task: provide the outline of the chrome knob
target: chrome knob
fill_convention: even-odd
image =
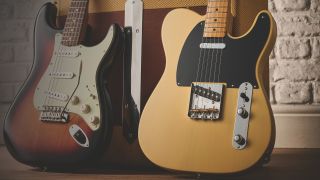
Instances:
[[[74,106],[75,105],[79,104],[80,101],[78,96],[74,96],[71,98],[71,102]]]
[[[237,110],[237,114],[239,115],[244,119],[248,117],[248,113],[244,108],[240,108]]]
[[[85,114],[89,113],[91,110],[90,106],[86,104],[83,104],[80,108],[81,112],[83,112]]]
[[[90,119],[91,123],[96,126],[98,126],[100,123],[100,119],[96,116],[92,116]]]
[[[237,144],[241,145],[244,145],[246,141],[245,140],[241,135],[236,135],[234,136],[234,140]]]

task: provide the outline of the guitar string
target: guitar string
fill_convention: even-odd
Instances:
[[[218,82],[220,82],[221,68],[222,58],[224,50],[225,49],[221,49],[220,52],[219,60],[218,71],[218,78],[217,76]],[[225,25],[224,34],[225,32],[225,36],[221,38],[221,42],[222,44],[226,43],[224,41],[224,39],[227,35],[227,26],[228,28],[227,23],[227,17],[228,17],[227,15],[224,23]],[[229,0],[224,1],[227,2],[229,4]],[[227,7],[231,7],[230,5],[227,5]],[[228,14],[228,10],[227,8],[227,12]]]
[[[213,81],[211,82],[216,83],[216,72],[217,62],[218,60],[217,55],[219,51],[218,48],[212,55],[213,58],[215,59],[214,64],[214,70],[213,79],[210,79],[210,81]],[[219,13],[220,8],[221,6],[220,7],[220,2],[217,2],[217,4],[215,8],[213,9],[217,9],[215,13]],[[218,21],[214,21],[213,25],[214,23],[214,26],[213,27],[217,29],[220,29],[217,26],[218,22],[217,24]],[[216,44],[220,43],[219,38],[220,37],[214,37],[215,41],[215,43],[218,43]],[[219,34],[218,33],[221,31],[216,31],[215,36]],[[219,18],[215,16],[215,19],[217,19]],[[210,73],[210,78],[212,78],[212,76]],[[211,67],[212,69],[212,66]]]
[[[210,65],[210,69],[209,67],[210,71],[209,74],[208,81],[211,82],[212,66],[212,61],[213,61],[211,58]],[[213,58],[213,55],[215,51],[216,50],[212,49],[211,57]],[[208,10],[208,14],[212,13],[212,9],[213,9],[211,6],[210,10],[211,9],[209,12]],[[215,42],[215,38],[213,38],[214,43],[213,41],[214,44]],[[210,24],[210,28],[213,28],[211,26],[211,22]]]
[[[206,90],[208,90],[208,92],[211,88],[209,87],[211,86],[210,81],[211,72],[212,62],[214,59],[213,60],[213,55],[215,51],[215,49],[210,47],[211,45],[216,43],[216,39],[213,37],[208,38],[210,39],[209,42],[207,52],[208,50],[208,58],[209,60],[207,64],[206,63],[206,67],[205,78],[206,76],[205,83],[206,81],[205,86]],[[211,34],[213,30],[213,28],[211,31],[211,25],[206,25],[208,26],[206,30],[206,31],[210,31]],[[210,17],[210,12],[212,11],[209,11],[207,12],[208,16],[208,20]],[[203,107],[204,109],[206,108],[203,103]],[[209,69],[209,72],[207,72],[207,69]],[[211,107],[206,107],[209,108]],[[210,67],[209,65],[210,63]]]
[[[204,47],[203,48],[204,53],[204,57],[201,67],[202,72],[201,70],[200,82],[204,82],[208,81],[206,79],[207,74],[207,70],[208,66],[207,67],[208,62],[210,59],[210,48],[209,50]],[[211,43],[211,38],[209,37],[205,37],[205,43]],[[206,32],[207,28],[206,24],[205,23],[204,30],[204,34],[208,33]],[[204,104],[204,98],[201,98],[201,104],[202,102],[201,106],[205,105]],[[204,83],[203,87],[208,88],[206,83]],[[207,16],[206,19],[207,20],[209,18],[209,14],[207,13],[206,16]],[[208,12],[209,12],[209,5],[208,3],[207,12]],[[203,73],[204,70],[204,75]],[[206,22],[208,21],[206,21],[204,21]],[[203,77],[203,81],[202,79]],[[199,101],[197,102],[199,103]],[[197,105],[199,106],[199,104]]]
[[[218,73],[218,82],[220,82],[221,67],[223,53],[223,49],[221,49],[221,51],[219,59],[219,63],[218,68],[219,66]],[[224,42],[224,38],[221,38],[222,42],[223,44]]]
[[[65,45],[69,43],[68,42],[66,39],[67,35],[66,29],[69,24],[68,22],[70,18],[71,11],[71,7],[70,8],[70,13],[68,13],[68,18],[67,16],[66,22],[62,35],[62,39],[59,45],[58,51],[56,55],[56,59],[54,60],[54,64],[53,68],[52,68],[50,73],[55,74],[57,69],[58,64],[59,66],[59,61],[61,58],[61,53],[63,50]],[[54,86],[55,79],[54,76],[51,76],[50,79],[50,81],[46,97],[50,96],[47,94],[53,92],[52,90]],[[53,100],[49,97],[47,103],[46,101],[47,106],[51,106],[50,105]],[[73,2],[72,1],[70,6],[73,6],[72,5]],[[57,43],[56,41],[55,43]]]
[[[67,39],[63,45],[62,52],[64,52],[72,46],[74,40],[73,36],[69,30],[70,30],[70,24],[71,26],[75,26],[72,22],[73,17],[74,19],[74,9],[77,8],[78,4],[77,3],[73,1],[70,6],[70,11],[67,18],[67,23],[65,26],[64,34],[63,37],[67,38]],[[54,70],[53,72],[58,74],[61,69],[61,65],[64,58],[62,58],[66,56],[62,55],[61,57],[57,59],[57,66]],[[57,87],[57,83],[59,86],[59,80],[56,80],[53,76],[53,82],[50,91],[54,93],[63,93],[61,92],[56,92]],[[58,100],[53,100],[52,98],[51,102],[60,101]],[[59,78],[58,76],[57,78]]]
[[[70,8],[70,15],[68,15],[67,19],[68,19],[67,23],[65,27],[68,31],[63,32],[66,33],[63,40],[62,41],[66,44],[61,46],[61,43],[59,46],[63,47],[61,49],[60,47],[58,53],[63,52],[65,52],[66,49],[68,49],[68,47],[72,47],[77,41],[74,37],[77,37],[77,34],[81,32],[74,31],[72,32],[73,34],[69,31],[70,29],[71,19],[75,19],[76,18],[75,14],[76,15],[72,10],[76,9],[74,8],[80,9],[83,2],[77,2],[79,3],[73,2],[70,3],[74,3]],[[55,62],[55,66],[53,69],[53,73],[58,73],[60,72],[62,63],[64,59],[63,60],[63,56],[58,58],[57,58]],[[53,81],[50,86],[51,86],[50,91],[54,93],[58,93],[60,92],[56,92],[56,88],[59,81],[57,79],[56,81],[54,77],[50,79],[52,80],[53,78]],[[54,101],[49,99],[48,105],[49,104]],[[72,29],[77,29],[79,28],[75,26],[77,25],[73,25],[74,28]],[[80,18],[79,19],[83,16],[82,13],[79,13]],[[65,38],[67,37],[68,39]],[[56,64],[57,62],[57,66]]]
[[[69,47],[67,47],[67,49],[71,49],[71,52],[74,46],[76,46],[79,41],[79,37],[81,32],[81,27],[78,26],[81,26],[84,18],[83,19],[84,14],[83,11],[77,12],[79,13],[73,12],[71,15],[71,17],[74,21],[74,23],[71,28],[72,29],[74,30],[71,33],[69,30],[69,36],[71,39],[70,44],[69,42]],[[63,63],[63,60],[59,62],[58,72],[59,71],[64,67],[61,67]],[[80,6],[85,6],[82,3],[84,2],[79,2],[79,4],[77,8],[76,6],[76,9],[80,9],[84,7],[79,7]],[[76,16],[79,15],[79,18]],[[58,84],[54,85],[57,86],[57,85]],[[69,29],[70,31],[70,26]],[[59,82],[58,80],[57,83]]]
[[[87,0],[85,0],[83,1],[78,3],[76,8],[77,12],[73,12],[72,15],[73,19],[75,20],[74,23],[75,23],[73,27],[75,27],[72,29],[76,29],[73,32],[71,44],[70,48],[78,46],[79,42],[79,40],[81,33],[81,28],[83,24],[85,16],[85,11],[84,11],[87,5]],[[63,108],[60,115],[61,117],[63,113],[66,109],[68,104],[66,104]],[[71,94],[67,97],[69,98],[68,101],[69,103],[72,94]],[[61,64],[63,63],[60,63],[60,70],[61,68]]]
[[[53,73],[53,74],[56,73],[56,68],[57,70],[58,63],[57,63],[61,57],[60,56],[61,51],[62,53],[63,48],[63,44],[65,40],[65,35],[63,34],[67,32],[63,31],[62,38],[61,42],[60,42],[58,47],[57,50],[56,58],[54,59],[52,59],[54,62],[53,66],[51,70],[51,72],[49,70],[49,73]],[[52,89],[54,85],[55,78],[54,77],[49,75],[50,79],[49,84],[47,90],[47,92],[45,92],[45,99],[44,104],[46,107],[50,105],[52,101],[50,97],[48,99],[49,94],[47,93],[51,93]],[[67,19],[66,23],[67,22],[68,22],[69,13]],[[72,3],[75,3],[73,2],[72,1],[70,6],[72,6]],[[69,24],[66,24],[65,27],[66,29],[66,26]],[[51,60],[50,64],[53,62]],[[55,43],[57,43],[56,40]],[[71,7],[70,8],[71,10]]]
[[[63,48],[63,44],[62,43],[64,40],[64,36],[62,36],[62,41],[60,42],[58,47],[57,50],[56,58],[55,59],[51,59],[54,61],[53,66],[50,70],[52,71],[49,71],[49,75],[50,79],[48,87],[46,92],[45,93],[45,103],[44,103],[46,107],[50,106],[51,101],[52,103],[50,96],[49,98],[49,93],[52,93],[49,91],[51,91],[54,81],[54,77],[52,76],[50,76],[50,73],[54,73],[56,68],[57,68],[57,62],[61,57],[59,55]],[[50,65],[52,65],[52,61],[51,60]],[[55,43],[57,43],[56,40]]]
[[[198,61],[198,66],[197,71],[196,82],[195,86],[199,86],[198,85],[201,80],[201,75],[202,63],[204,60],[205,52],[203,48],[200,48],[200,53]],[[197,102],[195,103],[196,109],[199,108],[199,98],[197,98]],[[206,38],[204,37],[204,33],[202,37],[201,43],[203,43],[207,40],[205,40]],[[205,28],[205,23],[204,26]]]
[[[203,53],[202,62],[199,61],[197,74],[197,78],[196,78],[199,83],[203,82],[202,81],[202,77],[203,65],[206,58],[207,51],[204,46],[203,48],[200,48],[200,55],[201,54],[202,54],[201,52],[203,52]],[[207,17],[205,21],[203,22],[205,23],[204,26],[204,30],[202,39],[202,43],[207,43],[208,39],[211,40],[207,37],[205,37],[205,32],[207,24],[207,19],[209,18]],[[200,107],[199,104],[199,98],[197,98],[197,100],[196,104],[198,108]],[[208,4],[207,11],[208,13],[209,12],[209,2],[211,1],[208,1]],[[199,70],[200,72],[200,78],[198,81]],[[203,103],[203,98],[201,98],[202,100],[202,105]],[[207,12],[206,16],[209,16]],[[199,68],[200,63],[201,65]],[[205,77],[204,80],[205,82]]]

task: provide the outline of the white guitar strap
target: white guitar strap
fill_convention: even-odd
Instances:
[[[132,50],[131,73],[131,94],[134,101],[140,114],[141,112],[141,71],[142,49],[142,33],[143,11],[143,1],[141,0],[126,0],[125,7],[125,27],[132,27]]]

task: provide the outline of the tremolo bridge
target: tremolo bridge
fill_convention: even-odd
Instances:
[[[223,88],[223,84],[203,83],[192,83],[191,88],[191,92],[189,108],[188,115],[191,119],[214,120],[219,119],[220,117],[222,98]]]
[[[44,106],[43,109],[40,114],[40,120],[46,122],[54,122],[63,123],[67,123],[69,119],[69,113],[64,111],[64,107],[54,106]]]

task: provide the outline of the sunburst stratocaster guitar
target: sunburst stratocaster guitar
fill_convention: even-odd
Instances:
[[[247,33],[240,37],[232,37],[229,32],[231,12],[230,0],[209,0],[206,15],[202,16],[187,9],[177,9],[170,12],[164,20],[162,28],[162,38],[166,56],[166,66],[162,77],[147,103],[141,117],[139,128],[139,142],[144,153],[151,161],[160,166],[168,169],[201,173],[229,173],[240,172],[256,165],[260,165],[268,159],[273,148],[275,133],[274,119],[268,99],[267,88],[264,78],[264,70],[268,63],[268,57],[273,47],[276,36],[276,24],[268,11],[262,11],[257,15],[253,25]]]
[[[21,162],[34,166],[61,167],[73,168],[76,166],[88,164],[78,162],[89,162],[100,153],[104,151],[110,131],[110,105],[108,93],[105,88],[105,77],[106,69],[110,65],[122,42],[122,35],[121,28],[115,24],[110,27],[104,40],[99,44],[93,47],[88,47],[81,45],[86,25],[88,0],[72,0],[69,11],[63,31],[55,29],[56,9],[50,2],[42,7],[37,17],[35,27],[35,57],[32,70],[27,80],[16,97],[6,117],[4,128],[4,135],[7,147],[12,155]]]

